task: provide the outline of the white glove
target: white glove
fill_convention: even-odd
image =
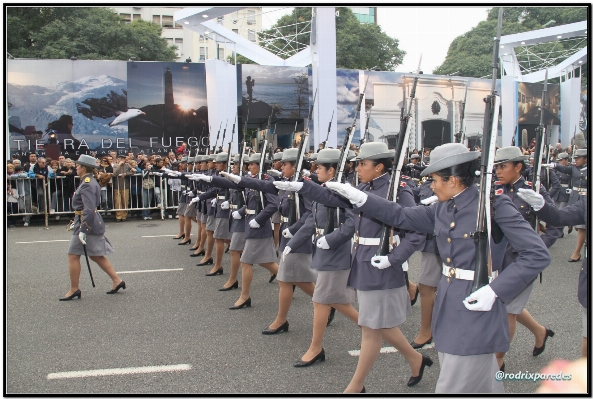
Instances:
[[[551,163],[547,164],[541,164],[542,167],[554,169],[556,167],[556,163]]]
[[[241,177],[233,174],[228,173],[224,171],[223,170],[220,174],[230,180],[236,184],[237,184],[241,181]]]
[[[376,255],[371,258],[371,265],[379,269],[384,269],[391,266],[391,264],[388,259],[388,256],[378,256]]]
[[[325,185],[327,187],[344,197],[348,199],[354,206],[361,207],[366,201],[369,196],[365,193],[353,187],[349,184],[346,184],[334,182],[326,182]]]
[[[302,170],[301,173],[301,175],[305,177],[309,177],[311,174],[311,172],[310,171],[305,169],[306,170]]]
[[[464,299],[463,303],[468,310],[477,311],[490,311],[492,307],[497,296],[490,286],[491,285],[486,285]],[[477,301],[476,303],[470,304],[469,301]]]
[[[232,213],[232,217],[237,220],[240,220],[242,217],[238,211],[235,211]]]
[[[159,172],[150,172],[154,175],[156,175],[162,177],[163,175],[163,173]]]
[[[86,233],[80,232],[79,231],[79,236],[78,234],[79,239],[83,245],[86,245]]]
[[[539,211],[545,204],[545,201],[542,195],[530,189],[519,188],[518,193],[517,193],[519,197],[530,205],[535,211]]]
[[[212,176],[208,176],[203,174],[197,174],[197,180],[201,180],[207,182],[211,182],[212,180]]]
[[[253,219],[249,222],[249,226],[254,229],[260,228],[260,226],[255,219]]]
[[[412,167],[415,165],[413,163],[409,163],[405,165],[408,167]]]
[[[289,239],[293,237],[293,236],[290,232],[288,228],[287,228],[282,231],[282,234],[284,238],[288,238]]]
[[[303,186],[303,182],[278,181],[277,182],[273,182],[274,185],[277,189],[287,191],[294,191],[298,192]]]
[[[230,208],[230,205],[228,201],[225,201],[221,203],[221,209],[226,210]]]
[[[189,191],[187,195],[190,197],[194,197],[196,195],[192,192],[194,191]]]
[[[187,190],[183,190],[182,193],[182,195],[187,195],[188,193],[188,191]]]
[[[271,176],[278,177],[282,176],[282,173],[280,171],[273,169],[271,169],[267,171],[267,174]]]
[[[190,203],[190,205],[194,203],[199,202],[200,199],[198,195],[197,197],[193,198],[190,202],[189,205]]]
[[[211,200],[211,206],[214,207],[216,206],[217,200],[218,199],[214,198]]]
[[[438,201],[438,197],[435,195],[432,196],[427,198],[426,198],[420,201],[422,205],[429,205],[433,203]]]
[[[319,238],[316,243],[317,248],[324,249],[330,249],[330,247],[326,240],[325,236],[323,236]]]
[[[180,176],[181,174],[181,172],[169,170],[165,172],[167,173],[167,174],[171,176]]]
[[[283,252],[283,261],[285,261],[285,259],[286,255],[287,255],[291,252],[291,248],[288,246],[286,246]]]
[[[404,272],[408,271],[409,267],[408,261],[405,261],[402,265],[402,269]]]

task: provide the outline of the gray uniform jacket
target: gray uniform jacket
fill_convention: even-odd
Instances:
[[[588,188],[587,187],[587,165],[585,165],[579,168],[579,167],[572,165],[566,166],[560,165],[556,165],[555,170],[569,175],[572,179],[572,187],[584,189]]]
[[[76,211],[83,211],[83,215],[75,215],[74,224],[74,230],[73,234],[77,235],[81,232],[90,235],[102,235],[105,231],[105,226],[101,215],[96,210],[100,203],[101,188],[95,179],[91,174],[87,174],[80,179],[81,181],[78,187],[75,191],[72,198],[72,208]]]
[[[437,290],[432,319],[432,333],[437,351],[461,356],[485,354],[509,351],[509,329],[506,308],[503,303],[511,300],[529,284],[551,261],[548,250],[529,224],[520,215],[507,196],[497,196],[494,202],[494,218],[513,247],[518,248],[519,252],[513,263],[509,265],[489,285],[498,296],[489,312],[471,311],[465,308],[463,301],[471,292],[472,281],[442,276]],[[435,235],[441,258],[447,266],[474,271],[475,245],[471,235],[475,229],[478,203],[478,189],[473,184],[451,200],[430,205],[404,208],[398,204],[370,195],[365,203],[358,211],[389,223],[400,228],[411,229]]]
[[[389,254],[389,260],[392,266],[384,269],[378,269],[371,265],[371,259],[376,253],[379,245],[361,245],[357,243],[357,237],[368,238],[379,238],[383,227],[383,219],[377,218],[364,214],[359,214],[359,218],[355,218],[355,240],[352,250],[352,269],[348,281],[348,285],[356,289],[365,291],[376,290],[382,290],[401,287],[405,285],[405,277],[401,266],[422,244],[423,236],[414,232],[406,232],[404,237],[400,241],[400,245]],[[352,208],[348,201],[341,201],[341,197],[334,195],[333,192],[310,181],[304,181],[304,185],[300,192],[306,190],[305,185],[310,186],[306,189],[312,190],[310,195],[319,202],[327,206],[335,207]],[[387,173],[370,182],[358,185],[358,190],[371,193],[383,198],[387,197],[390,177]],[[397,201],[403,206],[416,207],[411,190],[406,185],[398,190],[398,196]],[[399,230],[393,233],[399,235]]]
[[[554,193],[550,192],[550,195],[553,200],[559,202],[568,202],[570,195],[569,196],[570,191],[566,191],[573,188],[570,186],[571,176],[567,174],[555,169],[554,171],[559,180],[560,188],[556,191]]]
[[[204,200],[205,204],[206,214],[209,216],[215,216],[216,208],[220,206],[218,200],[214,208],[211,203],[211,199],[216,198],[218,191],[218,187],[211,186],[200,196],[200,200]],[[216,170],[212,169],[207,171],[207,175],[214,177],[217,176]]]
[[[244,189],[246,205],[237,211],[244,217],[245,229],[245,239],[256,239],[273,237],[273,229],[270,219],[274,213],[278,210],[278,201],[276,195],[267,193],[265,195],[251,188],[246,188],[246,182],[252,179],[257,179],[257,177],[252,177],[244,176],[236,187],[239,190]],[[247,210],[256,211],[257,204],[260,200],[260,195],[263,195],[264,203],[264,207],[259,214],[247,214]],[[254,229],[249,226],[249,222],[253,219],[259,224],[259,228]],[[275,180],[270,176],[264,174],[263,178],[272,183]]]
[[[324,231],[328,217],[328,207],[316,202],[312,202],[312,211],[307,218],[303,225],[293,236],[286,245],[292,249],[298,248],[306,243],[310,243],[313,236],[312,247],[313,251],[311,267],[321,271],[345,270],[350,269],[351,263],[351,240],[355,231],[354,218],[355,214],[350,209],[346,210],[343,208],[335,208],[334,217],[334,231],[326,235]],[[324,236],[330,248],[328,249],[321,249],[316,247],[317,238]],[[312,198],[312,192],[308,189],[310,185],[304,185],[300,192],[305,198]]]
[[[186,191],[191,188],[188,183],[190,182],[186,176],[188,174],[192,174],[189,172],[181,172],[182,174],[176,178],[182,181],[181,182],[181,191],[179,195],[179,202],[180,204],[184,203],[188,204],[191,200],[192,199],[186,195],[188,194],[183,194],[184,191]]]
[[[238,188],[236,184],[226,178],[213,175],[211,183],[206,183],[219,188],[220,194],[222,196],[226,188],[230,190],[230,198],[217,201],[217,210],[224,201],[229,201],[230,207],[228,210],[221,210],[221,212],[226,212],[229,219],[229,226],[230,232],[245,232],[245,222],[241,219],[237,220],[232,217],[232,212],[237,211],[238,197],[239,195],[243,195],[243,190]],[[217,217],[222,217],[217,213]]]
[[[415,188],[412,189],[415,195],[415,200],[416,198],[418,206],[425,206],[420,201],[424,200],[430,197],[434,196],[434,192],[430,187],[432,183],[432,180],[429,176],[424,182]],[[430,253],[439,254],[438,249],[434,235],[430,234],[426,234],[425,244],[419,251]]]
[[[586,198],[581,198],[574,204],[559,210],[554,206],[546,203],[536,214],[544,221],[548,221],[567,226],[583,224],[587,225],[586,248],[588,248],[588,236],[587,203]],[[588,308],[587,302],[588,298],[588,269],[589,267],[587,253],[586,249],[579,277],[578,288],[578,298],[579,302],[583,307]]]
[[[278,210],[283,217],[288,218],[290,213],[290,200],[294,193],[289,191],[279,190],[273,185],[272,180],[262,180],[243,178],[240,185],[260,191],[263,193],[275,195],[277,200]],[[299,194],[299,215],[297,215],[297,221],[288,230],[294,235],[300,229],[311,212],[311,201]],[[297,248],[291,247],[293,253],[303,253],[312,254],[312,244],[310,239]],[[289,240],[281,234],[278,251],[283,251]],[[288,223],[283,220],[279,230],[281,232],[288,227]]]
[[[544,186],[551,196],[560,188],[560,182],[557,175],[553,169],[547,169],[542,167],[540,170],[540,183]],[[524,173],[522,175],[526,181],[532,182],[533,178],[534,168],[530,166],[531,167],[526,168]],[[548,177],[549,175],[549,185],[548,182]]]

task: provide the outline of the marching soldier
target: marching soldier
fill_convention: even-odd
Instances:
[[[273,177],[277,181],[282,179],[282,171],[281,173],[282,162],[281,161],[283,152],[281,151],[274,153],[272,160],[272,169],[268,171],[268,175]],[[274,228],[274,244],[277,252],[280,239],[279,237],[280,235],[281,217],[279,209],[272,217],[272,221]]]

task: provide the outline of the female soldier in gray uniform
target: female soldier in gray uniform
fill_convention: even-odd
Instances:
[[[434,234],[443,264],[443,273],[437,291],[432,321],[432,331],[435,347],[438,352],[441,369],[435,393],[504,393],[502,382],[496,380],[495,375],[499,369],[494,352],[507,352],[509,345],[509,335],[507,313],[504,305],[525,288],[550,262],[549,252],[528,222],[523,219],[508,197],[500,195],[495,197],[493,219],[500,227],[509,243],[518,250],[516,258],[489,284],[471,294],[475,264],[475,244],[472,238],[476,225],[479,192],[477,187],[473,184],[479,152],[470,152],[462,143],[448,143],[432,150],[430,166],[423,171],[421,175],[431,175],[433,181],[432,188],[439,201],[427,207],[414,207],[406,208],[377,196],[369,195],[349,186],[336,183],[325,184],[348,199],[358,211],[369,217],[374,217],[398,227]],[[344,206],[349,201],[341,201]]]
[[[348,277],[350,273],[351,257],[351,241],[355,228],[351,210],[349,218],[343,208],[338,208],[334,214],[334,222],[335,230],[328,233],[324,232],[328,217],[328,207],[313,201],[311,212],[303,225],[285,245],[290,248],[299,248],[303,245],[310,243],[312,235],[318,247],[313,247],[311,267],[317,270],[317,278],[312,299],[314,308],[313,333],[309,350],[293,366],[298,367],[308,367],[318,360],[325,361],[325,352],[322,346],[323,337],[328,323],[328,319],[332,307],[348,317],[357,325],[358,313],[351,304],[355,299],[355,291],[347,286]],[[334,180],[341,151],[336,149],[324,149],[319,152],[316,160],[319,183]],[[274,185],[280,190],[289,190],[292,185],[288,182],[275,182]],[[304,183],[294,183],[302,187]],[[304,191],[300,191],[303,195],[307,195]]]
[[[79,280],[81,268],[80,259],[81,255],[85,254],[85,246],[87,255],[104,270],[112,280],[112,289],[107,294],[117,293],[121,288],[126,289],[126,284],[116,273],[111,263],[105,256],[115,251],[104,235],[105,229],[103,219],[96,209],[100,204],[100,187],[92,173],[97,166],[95,157],[87,155],[81,155],[76,163],[76,171],[81,180],[78,188],[72,196],[72,207],[75,211],[74,230],[68,250],[69,273],[71,285],[70,289],[60,301],[68,301],[76,297],[81,298],[81,292],[79,288]]]

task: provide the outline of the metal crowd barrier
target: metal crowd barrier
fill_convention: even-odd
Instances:
[[[143,188],[142,173],[129,176],[121,177],[112,177],[111,181],[101,189],[101,202],[98,211],[104,214],[119,212],[160,210],[161,220],[165,219],[166,211],[178,209],[181,184],[180,179],[171,179],[164,176],[158,179],[160,184],[157,184],[154,174],[143,180],[152,180],[153,188]],[[17,203],[7,203],[7,217],[24,217],[24,221],[29,223],[31,216],[43,215],[45,227],[49,225],[50,216],[60,217],[64,215],[74,215],[71,205],[71,198],[80,183],[80,177],[58,176],[44,179],[24,177],[10,178],[17,183],[14,192]]]

